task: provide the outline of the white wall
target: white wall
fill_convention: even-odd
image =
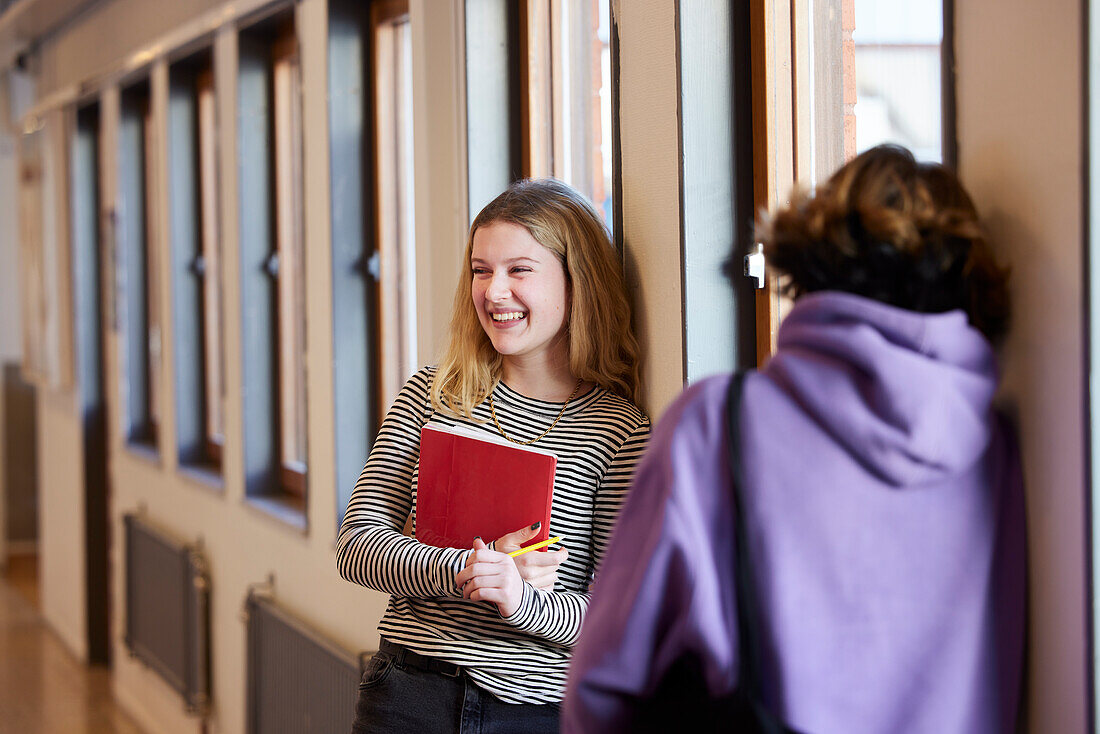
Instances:
[[[1030,582],[1030,621],[1027,731],[1039,732],[1083,732],[1089,730],[1086,662],[1086,555],[1082,348],[1083,278],[1081,99],[1082,80],[1081,3],[1076,0],[977,0],[957,3],[957,83],[960,174],[988,223],[992,240],[1013,265],[1014,326],[1004,352],[1006,398],[1018,407],[1028,504]]]

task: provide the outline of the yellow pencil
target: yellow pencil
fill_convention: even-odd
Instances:
[[[509,553],[508,556],[515,557],[531,551],[533,551],[563,540],[563,536],[556,536],[543,541],[520,549]]]

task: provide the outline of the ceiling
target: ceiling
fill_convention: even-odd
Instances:
[[[89,7],[102,0],[0,0],[0,73],[17,63],[19,55],[35,42],[57,30]]]

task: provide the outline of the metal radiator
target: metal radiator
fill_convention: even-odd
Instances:
[[[248,734],[327,734],[350,731],[354,720],[361,666],[360,658],[344,650],[283,610],[263,594],[252,590],[245,601],[245,612],[248,628]]]
[[[131,654],[155,670],[182,695],[187,712],[204,715],[208,712],[210,699],[209,577],[205,562],[195,547],[180,543],[151,525],[140,515],[128,514],[124,517],[125,529],[125,599],[126,609],[125,642]]]

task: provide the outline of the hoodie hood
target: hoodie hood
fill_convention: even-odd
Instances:
[[[846,293],[820,292],[801,297],[780,326],[777,352],[763,371],[838,443],[868,470],[890,484],[901,487],[945,479],[965,471],[981,458],[991,438],[990,408],[998,379],[993,349],[981,333],[969,325],[962,310],[936,314],[917,313]]]

